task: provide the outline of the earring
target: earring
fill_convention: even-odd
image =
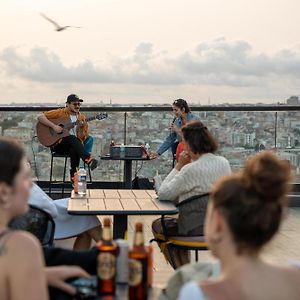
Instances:
[[[222,239],[221,235],[218,235],[217,237],[217,235],[213,237],[210,237],[210,242],[214,244],[217,244],[221,242],[222,240]]]
[[[3,202],[2,207],[5,209],[9,209],[11,206],[11,202],[6,200],[4,201]]]

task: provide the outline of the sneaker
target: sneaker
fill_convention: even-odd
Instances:
[[[95,159],[91,157],[90,157],[86,159],[85,162],[90,168],[92,170],[94,170],[98,165],[98,160]]]

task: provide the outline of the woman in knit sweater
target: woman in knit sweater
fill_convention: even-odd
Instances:
[[[170,200],[177,203],[196,195],[202,195],[210,192],[213,184],[216,180],[223,176],[231,173],[229,162],[224,157],[215,155],[217,148],[217,143],[207,128],[201,121],[196,121],[188,124],[182,128],[183,140],[185,144],[185,150],[180,155],[178,162],[175,167],[162,183],[158,191],[158,196],[159,200]],[[188,215],[184,216],[179,215],[179,219],[185,220],[183,224],[179,224],[177,218],[166,218],[166,224],[168,235],[186,235],[190,236],[203,234],[203,230],[204,214],[195,217],[197,218],[190,218]],[[189,256],[187,251],[180,250],[175,254],[176,258],[176,264],[181,265],[189,262]],[[162,232],[161,219],[156,219],[152,225],[152,230],[154,234]],[[193,211],[197,210],[197,207],[192,207]]]

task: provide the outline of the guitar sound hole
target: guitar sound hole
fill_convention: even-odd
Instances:
[[[63,129],[64,129],[64,125],[62,124],[57,125],[59,126]],[[57,133],[57,135],[59,135],[63,134],[64,131],[60,132],[62,133]]]

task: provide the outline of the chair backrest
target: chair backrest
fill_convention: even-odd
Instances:
[[[31,205],[29,207],[29,211],[25,214],[21,216],[17,217],[10,222],[9,227],[13,229],[24,230],[29,232],[36,236],[39,240],[43,246],[49,246],[53,245],[54,236],[55,228],[55,223],[53,219],[50,214],[43,210],[35,206]]]
[[[178,222],[178,230],[179,234],[184,234],[182,235],[188,234],[189,231],[193,230],[197,231],[199,235],[203,234],[204,219],[206,214],[207,206],[209,198],[209,193],[205,193],[205,194],[193,196],[181,202],[176,205],[179,211]]]

